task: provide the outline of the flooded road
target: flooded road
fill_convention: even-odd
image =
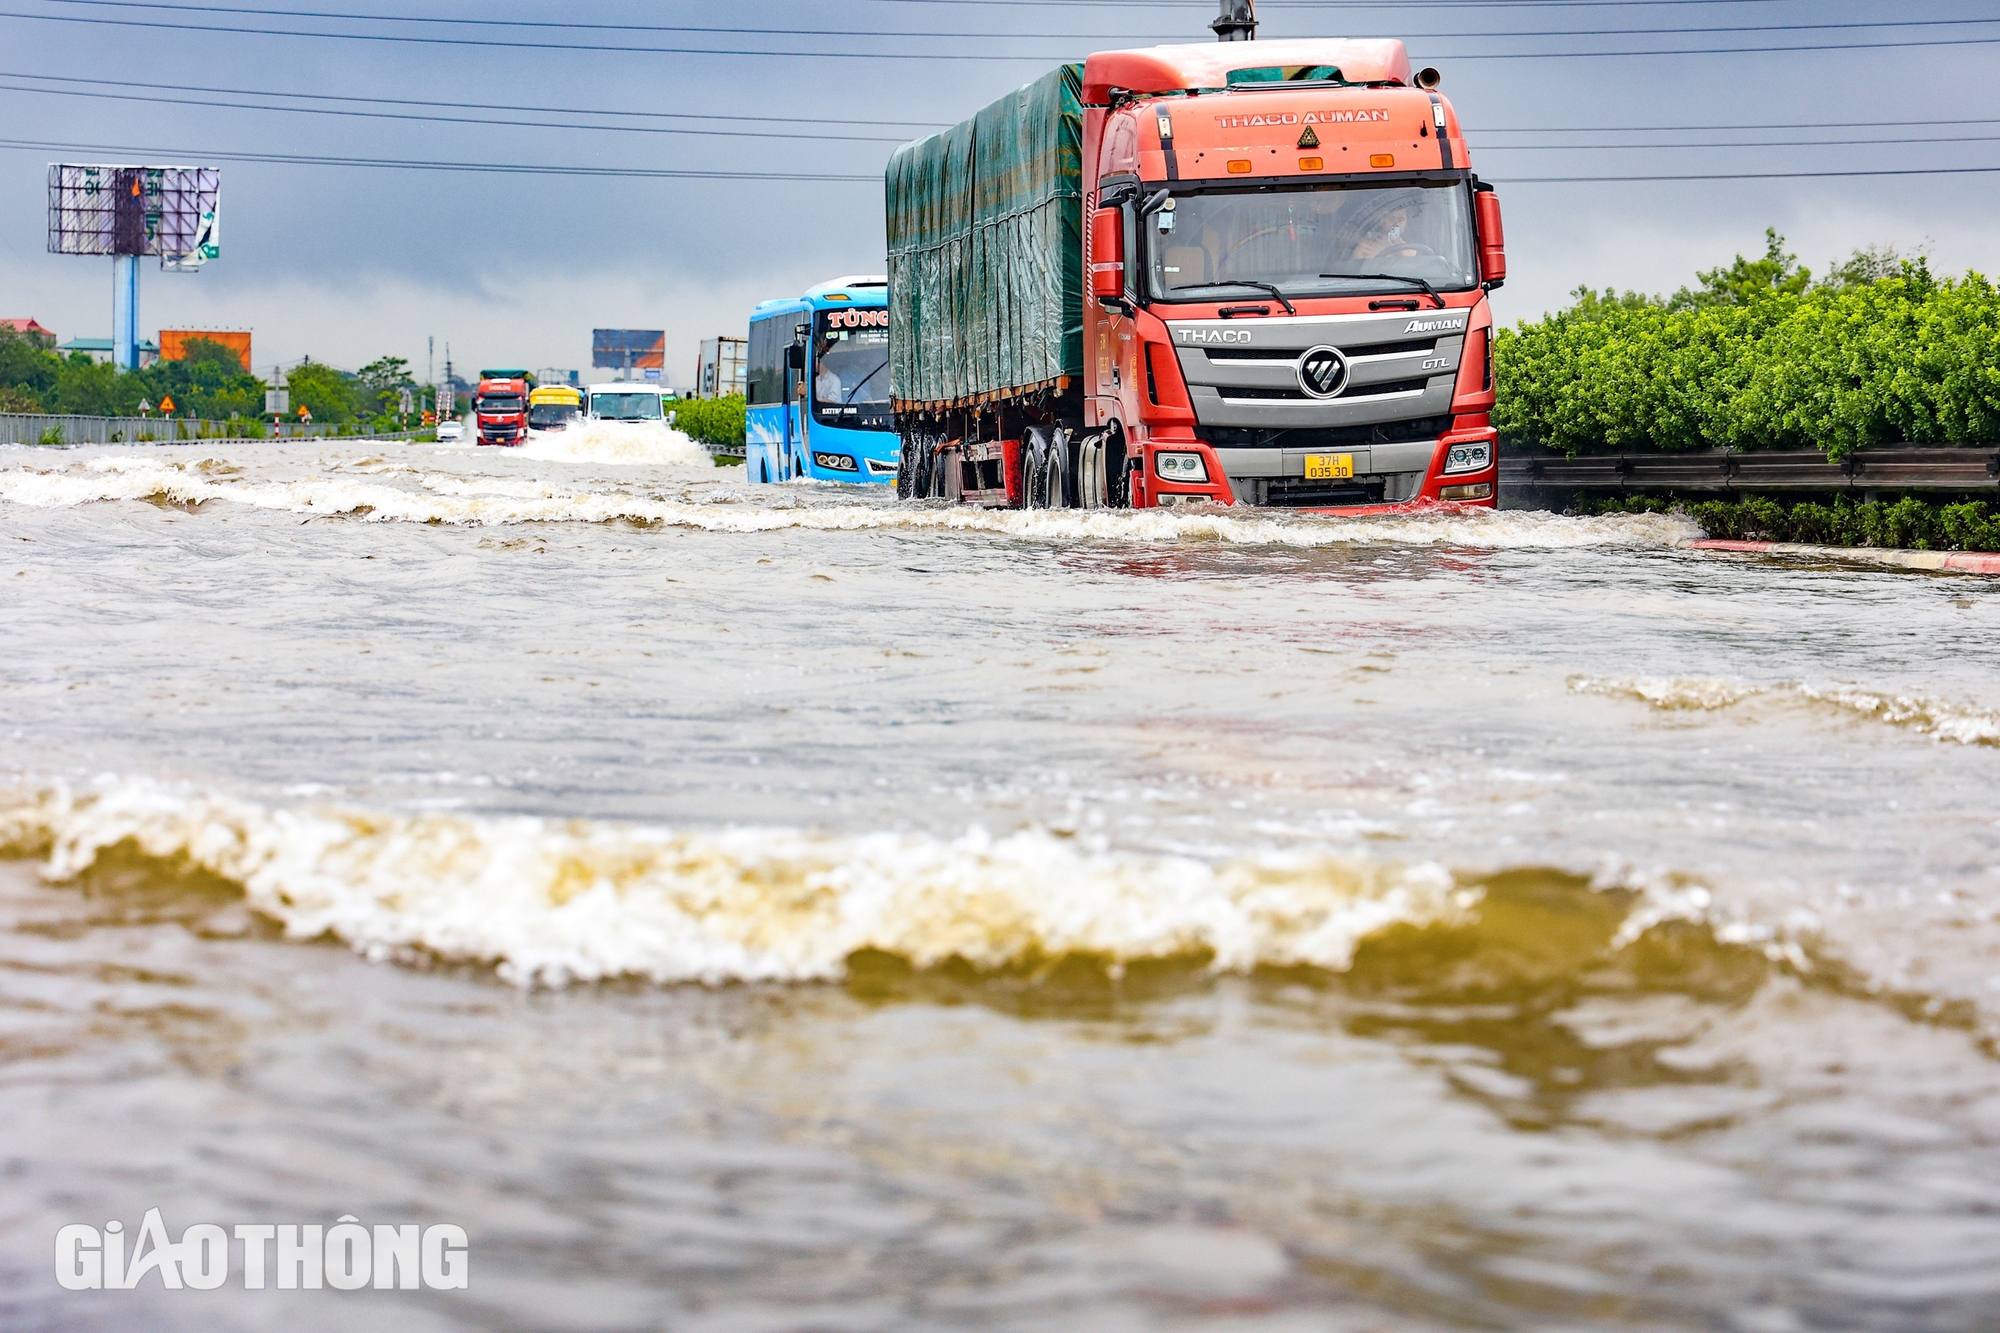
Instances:
[[[2000,1318],[2000,582],[1696,555],[1678,519],[1520,514],[1348,521],[1268,512],[1016,514],[910,507],[850,486],[751,486],[662,431],[553,436],[519,453],[404,444],[0,452],[0,1043],[0,1309],[9,1327],[509,1329],[1981,1329]],[[55,1230],[157,1208],[175,1230],[192,1222],[458,1222],[471,1236],[467,1291],[60,1291],[50,1275]]]

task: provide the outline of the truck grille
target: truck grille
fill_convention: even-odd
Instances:
[[[1280,478],[1267,481],[1262,503],[1276,507],[1328,507],[1379,504],[1383,502],[1386,487],[1383,481],[1359,481],[1335,482]]]
[[[1301,389],[1230,388],[1220,391],[1224,402],[1251,401],[1279,401],[1309,403],[1336,401],[1361,401],[1396,394],[1424,392],[1430,383],[1426,378],[1374,384],[1348,390],[1334,400],[1319,399],[1307,394]]]
[[[1170,321],[1168,326],[1199,426],[1216,430],[1239,429],[1263,434],[1276,431],[1358,428],[1449,414],[1471,314],[1467,309],[1254,319]],[[1304,352],[1319,346],[1336,347],[1348,360],[1345,389],[1330,399],[1309,396],[1298,381],[1297,363]]]

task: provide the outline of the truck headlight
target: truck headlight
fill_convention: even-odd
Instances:
[[[1170,452],[1156,453],[1156,473],[1162,480],[1180,483],[1205,483],[1208,479],[1204,458],[1199,453]]]
[[[1488,441],[1453,445],[1449,447],[1444,472],[1449,475],[1483,471],[1491,465],[1492,446]]]

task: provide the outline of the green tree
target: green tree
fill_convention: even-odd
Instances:
[[[1731,265],[1697,273],[1700,289],[1681,288],[1667,303],[1669,309],[1698,309],[1721,305],[1746,305],[1773,295],[1797,295],[1807,290],[1813,281],[1810,270],[1798,266],[1797,257],[1784,251],[1785,238],[1773,228],[1766,228],[1767,249],[1763,259],[1748,260],[1739,253]]]
[[[287,373],[291,405],[294,412],[303,405],[316,422],[350,422],[358,417],[356,385],[353,377],[333,367],[307,360]]]
[[[0,328],[0,389],[14,390],[16,397],[32,398],[38,403],[48,396],[55,387],[62,362],[58,355],[42,346],[37,340],[26,337],[11,328]]]

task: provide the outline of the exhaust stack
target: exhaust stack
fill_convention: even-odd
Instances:
[[[1223,42],[1255,40],[1258,23],[1254,13],[1254,0],[1221,0],[1220,16],[1209,25],[1217,35],[1218,40]]]

